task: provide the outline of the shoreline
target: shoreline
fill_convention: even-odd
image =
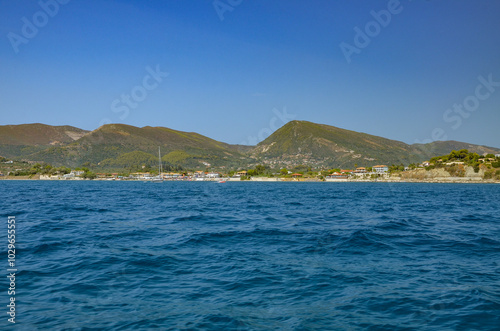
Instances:
[[[500,184],[500,181],[494,180],[488,180],[472,178],[455,178],[448,180],[442,179],[406,179],[402,180],[392,179],[377,179],[373,180],[369,179],[351,179],[331,180],[303,179],[297,180],[266,177],[259,177],[249,180],[238,180],[227,178],[200,180],[165,180],[165,182],[212,182],[216,183],[221,180],[228,182],[271,183],[426,183],[449,184]],[[95,179],[91,180],[82,178],[78,179],[51,179],[29,178],[29,176],[7,176],[3,177],[0,177],[0,181],[60,181],[64,182],[71,181],[81,181],[126,182],[152,182],[148,180],[132,179]]]

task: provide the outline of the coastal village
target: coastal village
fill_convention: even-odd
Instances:
[[[490,154],[479,156],[464,150],[459,152],[453,151],[449,156],[437,157],[419,164],[412,164],[408,166],[398,165],[400,166],[377,165],[369,167],[356,167],[352,169],[314,169],[304,166],[295,167],[290,170],[286,169],[268,169],[262,165],[258,165],[253,169],[242,169],[227,172],[202,170],[173,172],[151,171],[124,173],[113,172],[109,173],[101,172],[95,173],[86,168],[71,169],[64,167],[54,168],[49,165],[42,165],[38,163],[8,160],[4,158],[0,168],[0,179],[68,180],[140,181],[207,181],[224,182],[229,181],[288,182],[321,182],[376,181],[475,181],[489,181],[498,182],[500,178],[500,154],[494,155]],[[463,160],[452,157],[454,153],[462,153]],[[472,159],[473,165],[471,161],[471,155],[476,155]]]
[[[389,167],[385,165],[374,166],[372,171],[369,173],[365,167],[359,167],[354,170],[341,169],[340,171],[326,171],[329,173],[314,172],[307,174],[289,171],[271,174],[271,176],[249,176],[249,172],[245,170],[238,171],[231,174],[227,174],[216,172],[199,171],[179,173],[169,172],[162,172],[160,176],[149,172],[140,172],[132,173],[127,176],[121,175],[118,173],[97,173],[95,180],[130,180],[151,181],[160,178],[161,180],[174,181],[184,180],[185,181],[219,181],[222,179],[230,181],[239,181],[243,180],[256,181],[336,181],[347,180],[357,178],[370,178],[374,175],[383,178],[388,178]],[[80,170],[72,170],[69,174],[59,175],[40,175],[39,179],[44,180],[84,180],[84,171]]]
[[[445,181],[484,180],[492,181],[500,179],[497,173],[500,149],[451,141],[432,144],[409,145],[405,143],[325,125],[304,121],[290,121],[256,146],[236,145],[225,144],[192,132],[183,132],[161,127],[137,127],[121,124],[106,124],[91,132],[68,126],[60,127],[34,123],[30,124],[0,127],[0,136],[5,142],[0,148],[0,179],[145,181],[291,181],[295,182],[390,181],[424,181],[441,180]]]

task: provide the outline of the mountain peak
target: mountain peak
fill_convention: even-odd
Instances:
[[[262,163],[274,168],[292,167],[301,164],[317,167],[333,167],[372,166],[376,164],[407,164],[421,162],[434,156],[448,154],[453,150],[466,149],[480,154],[487,153],[498,154],[500,149],[451,141],[409,145],[402,142],[322,124],[299,120],[293,120],[284,125],[255,147],[232,145],[217,141],[197,133],[179,131],[164,127],[154,126],[136,127],[131,125],[115,123],[104,125],[91,132],[68,126],[53,126],[37,123],[32,124],[0,126],[0,155],[10,158],[43,161],[54,165],[79,166],[83,164],[105,164],[119,166],[114,160],[127,161],[148,159],[138,152],[150,154],[155,159],[160,145],[164,160],[173,164],[198,168],[205,168],[207,164],[229,167],[245,167]]]

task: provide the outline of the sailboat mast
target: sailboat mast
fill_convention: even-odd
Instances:
[[[161,156],[160,145],[159,148],[159,178],[161,178]]]

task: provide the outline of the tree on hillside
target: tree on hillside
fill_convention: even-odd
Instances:
[[[295,166],[292,170],[292,172],[301,173],[303,173],[311,170],[311,168],[304,165],[297,165],[299,166]]]
[[[398,165],[394,165],[394,164],[389,167],[389,172],[403,171],[404,171],[404,167],[405,168],[403,164]]]
[[[256,175],[261,175],[265,173],[266,169],[267,168],[263,165],[262,165],[258,164],[260,165],[255,166],[255,171]]]
[[[479,160],[480,156],[476,153],[469,153],[469,154],[465,156],[464,160],[468,162],[477,162]]]
[[[469,151],[466,149],[462,149],[458,151],[454,150],[449,154],[449,159],[464,159],[469,155]]]
[[[56,168],[56,173],[61,174],[69,174],[71,171],[71,169],[67,167],[63,166]]]
[[[49,164],[47,164],[43,167],[42,172],[44,174],[52,174],[54,172],[54,168]]]
[[[34,165],[33,165],[29,171],[29,174],[33,175],[38,173],[41,172],[41,164],[37,163]]]
[[[82,177],[86,179],[95,179],[97,177],[95,173],[92,172],[87,169],[83,174]]]

